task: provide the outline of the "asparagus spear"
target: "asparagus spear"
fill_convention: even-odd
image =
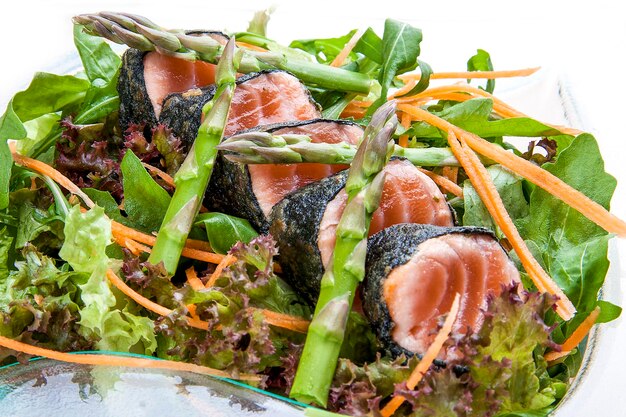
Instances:
[[[201,206],[202,199],[211,176],[217,153],[216,147],[222,139],[235,86],[235,78],[240,56],[239,49],[235,55],[235,41],[232,37],[225,48],[216,70],[216,80],[217,90],[214,98],[205,105],[202,111],[203,115],[203,120],[194,143],[187,156],[174,178],[176,189],[161,225],[156,242],[149,258],[149,262],[153,264],[163,263],[169,274],[175,273],[184,244]]]
[[[310,162],[332,164],[348,164],[352,162],[357,150],[356,146],[345,142],[332,144],[326,143],[313,143],[310,137],[304,135],[288,134],[276,136],[266,132],[249,132],[236,135],[226,139],[218,146],[218,150],[230,152],[224,156],[231,161],[247,164],[265,164]],[[394,144],[393,156],[404,157],[416,166],[460,166],[449,148],[405,148]]]
[[[191,61],[200,60],[216,64],[223,50],[223,45],[208,36],[190,36],[179,30],[167,30],[140,16],[123,13],[101,12],[96,14],[84,14],[73,17],[74,23],[83,25],[88,33],[97,36],[144,51],[153,51]],[[368,94],[372,81],[367,75],[304,60],[289,59],[282,53],[246,50],[238,70],[245,73],[274,68],[289,71],[305,83],[328,89]]]
[[[390,157],[393,145],[391,137],[397,126],[397,118],[395,114],[395,102],[388,102],[377,110],[365,131],[363,140],[358,149],[350,168],[345,188],[348,195],[348,201],[337,227],[337,238],[332,258],[322,279],[321,290],[291,391],[290,396],[300,401],[326,406],[328,395],[344,336],[346,325],[358,283],[365,277],[365,261],[368,231],[372,215],[379,205],[385,178],[383,169]]]

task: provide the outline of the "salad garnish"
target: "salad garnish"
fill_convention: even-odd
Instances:
[[[302,402],[331,412],[351,415],[414,416],[429,415],[464,416],[548,415],[557,407],[581,366],[587,338],[597,324],[617,319],[622,309],[599,298],[608,268],[608,242],[613,236],[626,237],[626,223],[608,211],[616,180],[606,172],[595,137],[577,129],[534,120],[493,95],[497,78],[535,76],[539,68],[495,71],[489,53],[481,49],[467,61],[467,71],[437,72],[422,57],[422,30],[388,18],[381,37],[371,28],[353,30],[337,38],[295,40],[287,47],[266,36],[269,12],[257,13],[245,32],[168,30],[141,16],[104,12],[74,17],[74,39],[83,68],[73,75],[37,73],[30,86],[13,97],[0,121],[0,356],[3,365],[39,356],[73,363],[186,371],[237,380]],[[411,213],[437,205],[443,224],[416,225]],[[151,68],[145,62],[163,66],[165,99],[154,102]],[[530,137],[529,149],[522,152],[506,141],[509,136]],[[407,288],[424,296],[414,312],[395,308],[418,299]],[[452,85],[431,86],[431,80],[465,79]],[[121,57],[107,41],[128,46]],[[167,90],[172,77],[187,86]],[[406,273],[416,264],[422,265],[419,274]]]

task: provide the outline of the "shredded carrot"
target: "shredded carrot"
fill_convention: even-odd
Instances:
[[[464,79],[487,79],[504,78],[530,76],[538,71],[541,67],[533,67],[535,68],[530,68],[514,70],[486,71],[472,71],[450,72],[435,72],[431,74],[430,79],[451,79],[455,78]],[[398,76],[399,79],[404,80],[418,80],[422,77],[420,73],[406,73]]]
[[[561,289],[543,269],[531,253],[523,239],[514,225],[505,207],[489,174],[475,153],[467,146],[464,136],[460,135],[458,141],[454,131],[449,131],[448,136],[448,141],[453,152],[463,167],[476,191],[485,205],[491,216],[507,238],[518,256],[524,268],[540,292],[547,292],[558,297],[556,304],[558,314],[565,320],[571,319],[577,310]]]
[[[356,45],[361,37],[362,37],[365,31],[361,29],[358,29],[344,47],[331,63],[330,66],[337,67],[341,66],[350,53]]]
[[[150,300],[135,291],[125,283],[109,268],[106,273],[107,277],[112,284],[124,294],[146,309],[155,313],[161,316],[169,316],[173,311]],[[209,326],[207,322],[187,317],[187,321],[190,326],[203,330],[207,330]]]
[[[257,375],[245,374],[241,374],[233,376],[224,371],[198,365],[188,363],[165,360],[121,356],[106,354],[72,354],[43,348],[20,342],[0,335],[0,346],[30,355],[42,357],[64,362],[90,365],[107,366],[114,366],[136,368],[165,369],[165,370],[184,371],[200,374],[228,378],[232,378],[247,381],[257,381],[261,379]]]
[[[396,97],[398,97],[408,93],[409,92],[417,85],[417,81],[412,79],[410,79],[405,85],[394,92],[392,94],[388,96],[388,100],[390,100]]]
[[[366,108],[370,107],[373,103],[372,101],[360,100],[354,100],[350,102],[349,105],[352,106],[360,108]]]
[[[455,297],[450,310],[441,329],[439,331],[434,340],[407,380],[406,384],[408,389],[413,390],[421,380],[439,354],[445,342],[448,338],[452,330],[452,327],[457,317],[460,305],[460,295],[458,292]],[[382,417],[389,417],[394,414],[406,399],[402,396],[394,396],[390,402],[381,410]]]
[[[175,184],[173,178],[168,174],[158,168],[144,162],[141,164],[149,171],[153,173],[159,177],[168,185],[175,188]]]
[[[459,101],[465,101],[477,96],[489,98],[493,101],[493,109],[495,113],[505,118],[522,117],[528,117],[527,115],[517,110],[491,94],[478,88],[469,85],[465,83],[458,83],[453,85],[449,85],[430,88],[420,93],[413,96],[398,99],[398,103],[414,103],[414,104],[426,102],[435,99],[445,99]],[[545,123],[545,124],[567,134],[575,136],[583,132],[574,128]]]
[[[136,242],[132,239],[126,238],[121,239],[115,238],[118,243],[121,246],[125,247],[131,251],[134,256],[138,256],[145,251],[149,253],[150,249],[141,244]]]
[[[561,351],[556,353],[556,351],[547,353],[544,357],[548,362],[556,360],[569,354],[572,350],[578,346],[587,335],[595,324],[600,313],[600,308],[596,307],[589,315],[564,342],[561,346]]]
[[[214,286],[216,281],[220,276],[225,267],[229,266],[236,261],[235,257],[229,253],[222,260],[216,267],[216,268],[207,281],[205,285],[206,288],[210,288]]]
[[[237,41],[236,40],[236,45],[240,47],[254,51],[263,52],[267,52],[267,49],[264,48],[259,46],[250,44],[245,42]]]
[[[402,113],[400,118],[401,124],[405,129],[408,129],[411,125],[411,117],[410,115],[406,113]],[[399,145],[402,147],[408,147],[409,143],[408,142],[408,135],[404,134],[399,137]]]
[[[353,107],[347,106],[342,112],[340,116],[342,118],[348,118],[361,119],[365,116],[366,112],[366,110],[362,108],[357,107]]]
[[[401,105],[397,107],[415,117],[441,129],[454,132],[458,137],[466,141],[470,148],[484,156],[504,166],[550,193],[581,213],[611,234],[614,233],[621,237],[626,237],[626,223],[610,213],[599,204],[542,168],[502,148],[460,128],[422,109],[405,105]]]
[[[201,291],[199,290],[205,289],[205,287],[201,280],[198,277],[194,267],[192,266],[185,271],[186,275],[187,281],[192,288],[196,291]]]
[[[207,242],[196,240],[188,239],[182,251],[182,255],[188,258],[216,264],[222,261],[225,255],[210,252],[210,247]],[[156,236],[146,234],[114,221],[112,221],[112,234],[118,239],[128,238],[138,242],[153,246],[156,241]],[[145,250],[144,246],[144,252],[149,252],[149,250]]]
[[[453,194],[458,197],[463,198],[463,191],[461,187],[454,182],[447,178],[434,173],[434,172],[422,168],[418,168],[421,172],[428,176],[441,188],[445,191],[449,192]]]
[[[265,309],[260,309],[260,311],[263,315],[268,324],[301,333],[306,333],[309,327],[310,321],[303,318],[281,313],[280,313]]]
[[[442,168],[442,175],[454,183],[457,184],[458,179],[458,175],[459,167],[445,166]]]
[[[27,168],[49,177],[53,180],[72,193],[80,197],[85,203],[85,204],[91,208],[95,206],[95,203],[75,184],[57,170],[45,163],[19,154],[12,149],[12,155],[15,162]]]
[[[197,314],[196,309],[196,305],[194,304],[190,304],[186,305],[186,309],[187,308],[192,319],[196,320],[200,320],[198,315]]]

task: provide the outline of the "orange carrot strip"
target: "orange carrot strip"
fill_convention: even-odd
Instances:
[[[200,320],[198,315],[197,314],[196,309],[196,305],[194,304],[190,304],[186,305],[186,307],[189,312],[190,317],[195,320]]]
[[[457,183],[458,179],[458,175],[459,167],[445,166],[442,169],[442,175],[451,181],[455,184]]]
[[[561,289],[543,269],[529,250],[512,221],[505,207],[489,174],[476,155],[467,145],[463,136],[459,136],[458,141],[454,132],[450,131],[448,135],[448,141],[453,152],[465,170],[471,182],[493,219],[502,231],[520,259],[521,263],[540,292],[547,292],[558,297],[556,304],[558,314],[565,320],[570,320],[577,310]]]
[[[366,108],[370,107],[373,103],[372,101],[360,100],[354,100],[349,103],[349,106],[352,106],[360,108]]]
[[[265,309],[260,309],[260,311],[263,315],[268,324],[277,327],[283,328],[301,333],[307,333],[310,321],[300,317],[293,316],[286,314],[280,313]]]
[[[417,82],[416,80],[408,80],[404,86],[397,90],[395,92],[388,96],[388,100],[398,97],[407,93],[416,86]]]
[[[162,316],[169,316],[173,311],[150,300],[135,291],[124,282],[109,268],[106,273],[107,277],[112,284],[124,294],[146,309]],[[208,330],[208,323],[197,319],[186,317],[187,321],[190,326],[203,330]]]
[[[220,276],[225,267],[229,266],[236,261],[235,256],[228,254],[220,261],[215,270],[211,275],[205,285],[205,288],[210,288],[214,286],[216,281]]]
[[[413,96],[398,99],[398,102],[408,103],[420,99],[428,98],[431,99],[450,99],[458,101],[466,101],[476,96],[490,98],[493,102],[493,111],[503,117],[509,118],[518,117],[528,117],[527,115],[515,109],[491,94],[485,91],[467,84],[456,84],[452,85],[442,86],[432,88]],[[566,133],[575,136],[583,132],[574,128],[545,123],[547,125]],[[470,96],[458,93],[469,93]],[[450,93],[454,96],[445,97]]]
[[[458,314],[460,303],[460,296],[458,292],[455,297],[449,312],[442,327],[422,358],[409,377],[406,383],[408,389],[413,390],[422,379],[424,375],[429,369],[441,350],[445,342],[451,333],[453,324]],[[394,396],[390,402],[381,410],[382,417],[389,417],[394,414],[406,399],[402,396]]]
[[[12,155],[15,162],[27,168],[49,177],[70,192],[80,197],[85,203],[85,204],[91,208],[95,206],[95,204],[78,186],[73,183],[66,177],[57,170],[45,163],[19,154],[16,152],[12,151]]]
[[[267,49],[266,49],[262,47],[250,44],[245,42],[237,41],[236,40],[236,45],[243,48],[255,51],[262,52],[267,52]]]
[[[410,115],[406,113],[402,113],[401,116],[401,125],[406,129],[408,129],[411,125],[411,117]],[[404,134],[406,135],[401,135],[399,139],[399,145],[403,147],[408,147],[408,135]]]
[[[556,360],[567,355],[580,344],[590,331],[594,324],[595,324],[600,313],[600,308],[596,307],[589,315],[565,341],[561,346],[561,351],[556,353],[556,351],[547,353],[544,357],[548,362]]]
[[[441,129],[454,132],[458,137],[462,137],[473,150],[490,159],[504,166],[550,193],[581,213],[589,219],[610,233],[614,233],[621,237],[626,237],[626,223],[610,213],[600,205],[579,191],[570,186],[552,174],[538,166],[504,149],[462,129],[422,109],[400,104],[399,108],[428,123]]]
[[[344,47],[331,63],[330,66],[337,67],[341,66],[350,53],[356,45],[361,37],[362,37],[365,31],[361,29],[358,29]]]
[[[185,271],[186,275],[187,281],[192,288],[196,291],[201,291],[199,290],[205,289],[205,287],[203,283],[198,277],[194,267],[192,266]]]
[[[91,365],[106,366],[114,366],[136,368],[140,368],[161,369],[192,372],[197,374],[210,375],[219,377],[232,378],[247,381],[259,381],[259,376],[248,374],[240,374],[235,377],[224,371],[193,364],[173,361],[112,355],[106,354],[72,354],[43,348],[23,343],[0,335],[0,346],[20,352],[35,356],[44,357],[55,360],[64,362]]]
[[[490,79],[501,78],[520,77],[532,75],[540,69],[540,67],[535,67],[531,68],[513,70],[487,71],[472,71],[450,72],[435,72],[431,74],[430,79],[448,79],[452,78],[471,79]],[[420,73],[406,73],[398,76],[399,79],[404,80],[418,80],[422,77]]]
[[[421,168],[417,168],[426,175],[430,177],[437,185],[446,191],[451,193],[458,197],[463,198],[463,191],[461,187],[447,178],[443,176],[438,175],[431,171]]]
[[[141,164],[149,171],[153,173],[163,179],[166,184],[172,187],[175,187],[175,184],[173,178],[168,174],[158,168],[144,162]]]
[[[364,117],[366,113],[365,109],[352,107],[347,107],[347,108],[343,110],[340,116],[342,118],[349,118],[351,117],[355,119],[360,119]]]
[[[218,254],[211,252],[205,250],[210,247],[207,242],[188,239],[183,250],[182,255],[188,258],[207,262],[217,264],[224,258],[224,255]],[[153,246],[156,240],[155,236],[143,233],[117,222],[112,221],[112,234],[118,238],[123,237],[131,239],[148,245]]]

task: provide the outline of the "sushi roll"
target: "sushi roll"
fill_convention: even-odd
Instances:
[[[300,120],[319,118],[321,114],[318,105],[314,101],[306,87],[294,76],[284,71],[276,70],[267,70],[259,72],[247,74],[238,78],[224,135],[229,136],[235,133],[263,125]],[[194,141],[201,123],[201,117],[202,107],[215,95],[215,87],[212,85],[207,87],[191,89],[180,93],[172,93],[165,98],[159,121],[172,129],[173,134],[182,140],[183,144],[190,146]]]
[[[119,113],[120,125],[124,131],[132,125],[146,125],[146,132],[157,125],[162,107],[162,102],[167,95],[174,92],[183,92],[192,88],[208,86],[215,82],[215,66],[201,61],[192,62],[154,52],[147,52],[129,48],[124,52],[117,87],[120,98],[120,108]],[[224,44],[230,39],[222,32],[205,31],[188,31],[187,35],[202,36],[208,36]]]
[[[225,212],[249,219],[258,230],[266,232],[269,226],[268,218],[273,206],[288,194],[313,182],[327,177],[347,168],[347,165],[336,165],[311,163],[291,164],[269,164],[247,165],[232,162],[221,156],[215,168],[207,193],[205,204],[213,210]],[[300,134],[310,136],[313,142],[334,143],[343,142],[357,144],[362,137],[363,129],[357,124],[351,122],[321,119],[309,120],[276,124],[258,127],[252,130],[269,132],[275,135]]]
[[[331,177],[309,185],[288,195],[273,208],[270,217],[270,234],[276,239],[279,249],[279,259],[285,279],[305,297],[311,304],[315,303],[319,294],[321,279],[325,268],[331,257],[335,242],[337,225],[347,201],[347,196],[344,189],[347,173],[346,170]],[[385,168],[386,178],[380,205],[374,214],[370,228],[370,235],[397,223],[418,223],[449,227],[454,225],[454,215],[447,203],[445,197],[433,181],[409,162],[399,157],[389,162]]]
[[[500,294],[504,286],[520,281],[519,272],[492,232],[487,229],[474,227],[442,227],[412,224],[400,224],[385,229],[368,239],[368,251],[366,261],[366,274],[362,290],[363,310],[383,346],[394,356],[401,354],[423,354],[431,343],[436,333],[439,317],[449,311],[456,293],[461,294],[460,309],[453,328],[453,335],[466,333],[470,329],[478,331],[483,321],[483,312],[490,294],[496,296]],[[439,359],[447,359],[444,352]]]

